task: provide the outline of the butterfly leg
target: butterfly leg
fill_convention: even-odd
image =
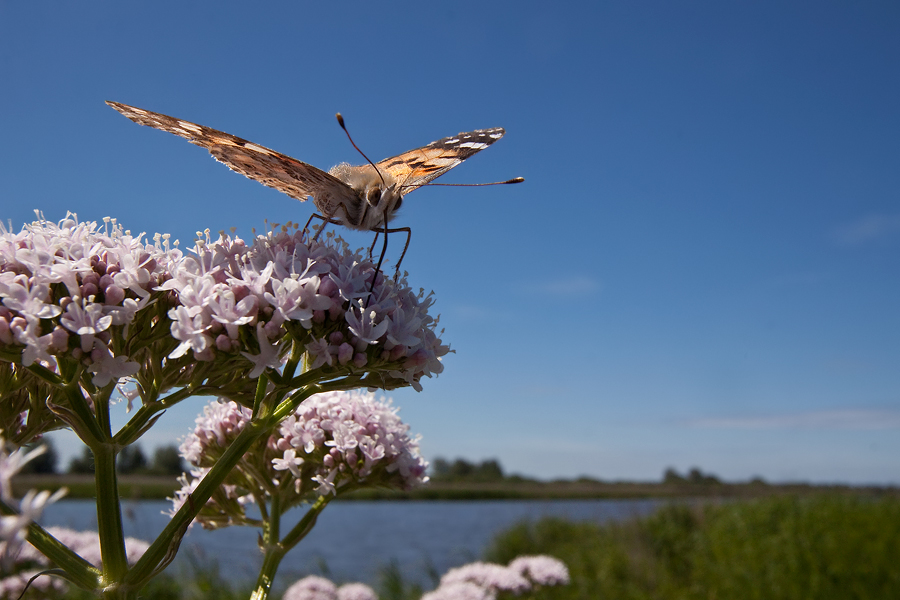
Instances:
[[[387,220],[385,220],[383,229],[384,235],[384,239],[382,251],[375,269],[369,292],[364,308],[367,308],[370,301],[373,295],[374,286],[383,261],[387,251],[388,235],[387,235],[390,230],[387,227]],[[377,239],[377,234],[381,232],[374,230],[376,234],[376,241]],[[374,246],[374,241],[372,247],[370,250],[370,258],[371,256],[371,250]]]
[[[406,232],[407,238],[404,247],[399,259],[396,264],[395,280],[399,272],[400,266],[404,258],[411,240],[411,230],[408,226],[401,228],[377,230],[375,229],[370,230],[376,234],[372,244],[369,250],[369,258],[371,259],[374,248],[381,233],[391,233]]]
[[[303,231],[310,231],[310,225],[313,219],[316,218],[323,221],[322,225],[317,231],[315,235],[311,240],[316,241],[328,223],[339,225],[343,224],[340,222],[324,216],[317,213],[313,213],[309,219],[304,227]]]
[[[372,230],[375,234],[372,244],[369,249],[368,254],[368,259],[372,259],[374,248],[378,240],[379,236],[381,232],[380,230]]]
[[[395,281],[399,273],[400,266],[404,258],[411,240],[411,229],[408,227],[404,227],[388,230],[386,230],[392,233],[405,232],[407,237],[404,247],[399,259],[396,264]]]

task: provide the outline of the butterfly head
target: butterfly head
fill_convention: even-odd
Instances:
[[[402,203],[402,189],[397,181],[390,173],[377,171],[372,165],[353,166],[343,163],[331,169],[329,173],[344,182],[356,192],[359,200],[354,207],[345,207],[346,220],[345,224],[355,228],[368,230],[382,228],[385,222],[390,221]]]

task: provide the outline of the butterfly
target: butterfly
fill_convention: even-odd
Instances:
[[[302,201],[310,197],[326,221],[340,224],[352,229],[388,232],[387,224],[399,209],[406,194],[432,181],[468,158],[502,138],[505,133],[503,128],[484,129],[459,133],[373,164],[353,166],[343,162],[327,172],[286,155],[227,133],[187,121],[108,100],[108,105],[136,123],[165,131],[187,139],[190,143],[206,148],[214,158],[236,172]],[[517,178],[504,183],[518,183],[523,178]],[[343,128],[343,119],[337,116]]]

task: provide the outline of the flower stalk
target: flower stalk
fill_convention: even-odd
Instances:
[[[249,525],[260,522],[234,512],[239,504],[229,491],[239,486],[260,504],[266,529],[264,570],[260,577],[260,599],[265,598],[281,558],[308,533],[328,499],[362,484],[407,486],[424,475],[424,463],[402,429],[369,439],[362,434],[378,430],[378,424],[349,424],[330,447],[297,441],[314,433],[301,431],[303,419],[319,417],[303,408],[315,394],[367,387],[421,389],[422,379],[442,372],[441,357],[451,350],[437,337],[437,320],[428,314],[433,298],[409,290],[404,279],[387,280],[360,251],[353,252],[337,237],[311,242],[304,233],[287,228],[258,237],[252,245],[228,236],[198,241],[190,256],[159,242],[147,243],[110,220],[104,228],[69,217],[58,224],[38,220],[16,235],[0,227],[0,429],[17,444],[33,442],[46,432],[63,427],[71,428],[93,453],[102,566],[98,571],[33,522],[23,535],[73,581],[104,599],[129,600],[174,558],[182,537],[195,518],[202,520],[223,501],[233,513],[219,511],[220,524],[234,518]],[[165,409],[195,395],[216,395],[232,403],[243,419],[225,444],[209,454],[165,527],[140,558],[129,567],[118,495],[116,455],[152,427]],[[112,431],[110,409],[117,388],[129,403],[140,400],[139,408],[120,431]],[[279,541],[282,512],[301,501],[312,504],[304,519]],[[297,478],[273,487],[273,469]],[[397,424],[396,414],[372,409],[390,424]],[[8,503],[0,506],[3,515],[15,516],[17,510]],[[275,433],[286,418],[296,431]],[[409,443],[386,444],[395,434]],[[340,410],[332,401],[323,410]]]

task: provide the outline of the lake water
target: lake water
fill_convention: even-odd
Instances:
[[[377,582],[379,569],[395,560],[408,580],[419,582],[428,589],[432,587],[425,574],[432,568],[441,575],[450,568],[478,559],[496,533],[523,519],[535,520],[546,515],[598,522],[647,514],[660,507],[664,500],[628,500],[409,502],[337,502],[329,505],[321,515],[315,528],[282,562],[276,583],[281,589],[307,574],[323,574],[337,582],[360,581],[371,585]],[[222,576],[236,582],[254,582],[262,559],[257,544],[257,530],[249,527],[232,527],[209,532],[195,524],[184,538],[178,557],[167,571],[189,577],[191,556],[202,564],[217,563]],[[168,509],[169,503],[140,501],[123,505],[126,535],[151,541],[169,520],[161,511]],[[46,512],[40,523],[45,526],[58,525],[78,530],[97,529],[97,522],[94,501],[59,501]],[[298,508],[282,518],[282,531],[286,533],[299,519],[303,512]]]

